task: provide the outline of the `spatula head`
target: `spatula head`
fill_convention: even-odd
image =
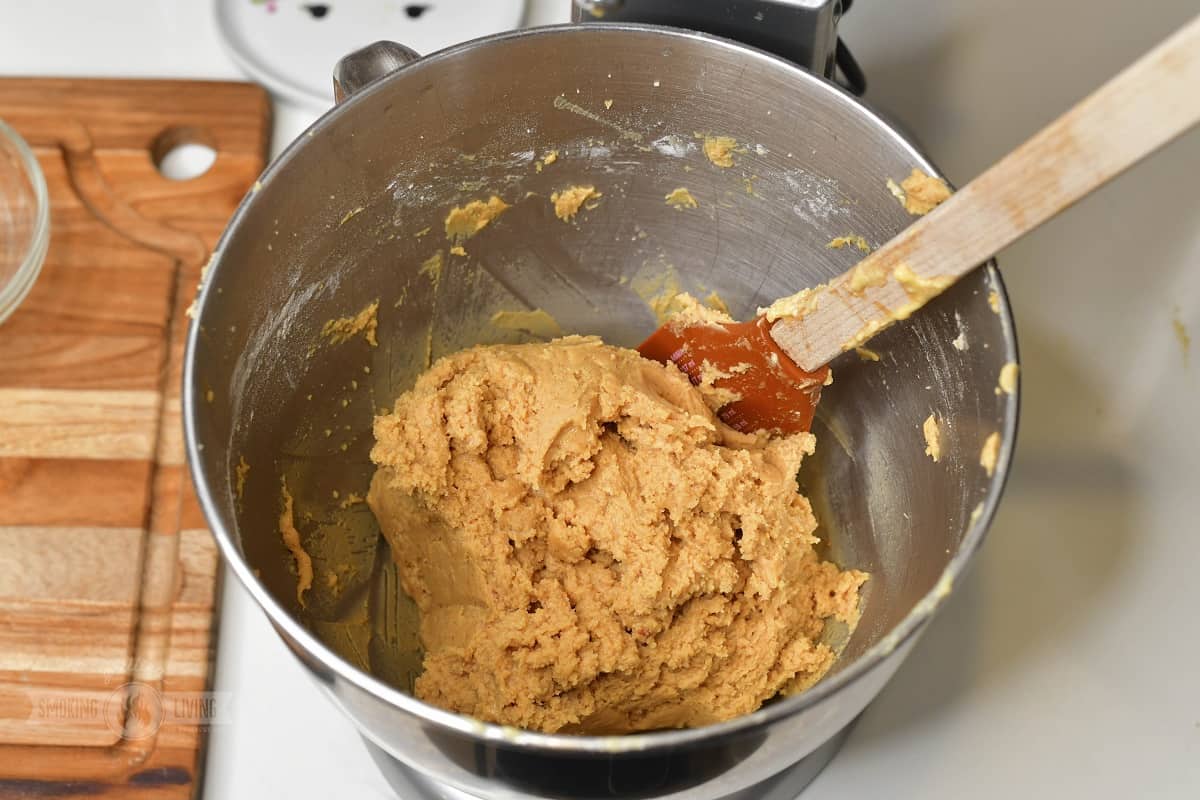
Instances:
[[[717,412],[724,422],[740,432],[763,430],[788,433],[809,431],[822,388],[829,374],[828,366],[814,372],[803,371],[779,348],[770,335],[771,323],[760,317],[752,321],[741,323],[684,325],[668,323],[660,328],[639,346],[639,352],[645,357],[665,363],[673,362],[698,386],[705,378],[720,373],[711,385],[735,393],[740,399],[726,404]]]

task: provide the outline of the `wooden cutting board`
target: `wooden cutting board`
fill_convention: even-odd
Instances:
[[[180,376],[188,308],[211,250],[230,215],[265,166],[271,109],[265,91],[244,83],[0,78],[0,114],[35,148],[52,201],[51,244],[43,271],[28,298],[0,329],[0,797],[79,796],[181,798],[197,794],[205,733],[233,699],[209,695],[217,555],[185,470],[180,417]],[[183,141],[207,144],[218,153],[209,171],[189,180],[168,180],[155,166],[161,155]]]

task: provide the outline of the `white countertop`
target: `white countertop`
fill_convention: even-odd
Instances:
[[[805,794],[805,800],[843,798],[1200,797],[1200,513],[1200,131],[1193,134],[1000,256],[1019,326],[1024,404],[1018,453],[1007,495],[981,558],[896,677],[861,719],[845,748]],[[1163,0],[1142,4],[1109,0],[859,0],[842,29],[873,85],[868,98],[902,119],[953,180],[964,182],[1197,11],[1196,0]],[[349,723],[319,693],[236,582],[229,580],[222,599],[216,689],[231,693],[230,716],[213,729],[204,795],[219,799],[392,797]],[[0,74],[240,78],[217,38],[208,2],[59,1],[6,4],[0,32]],[[277,153],[315,117],[309,110],[277,103],[274,149]],[[568,0],[532,0],[530,22],[565,19]],[[1188,365],[1173,320],[1198,340]]]

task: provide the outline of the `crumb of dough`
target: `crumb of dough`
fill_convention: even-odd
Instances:
[[[980,501],[973,509],[969,518],[969,527],[973,527],[983,515],[984,509],[984,503]]]
[[[966,351],[969,347],[969,346],[965,330],[960,330],[958,336],[950,342],[957,351]]]
[[[930,414],[923,424],[923,433],[926,444],[925,452],[935,463],[939,462],[942,454],[941,443],[941,432],[940,427],[934,414]]]
[[[709,308],[719,312],[727,316],[731,316],[728,306],[722,297],[715,290],[710,292],[704,300],[704,304]]]
[[[355,336],[361,333],[369,345],[373,347],[378,346],[376,335],[377,327],[377,312],[380,301],[376,300],[364,308],[354,316],[345,317],[329,320],[322,327],[321,335],[329,340],[331,345],[338,345],[350,340]]]
[[[893,276],[912,301],[919,304],[923,304],[943,291],[954,282],[952,277],[940,275],[927,277],[916,274],[907,263],[902,262],[893,269]]]
[[[336,588],[338,581],[338,575],[334,572],[328,572],[325,576],[324,580],[327,587],[331,589]]]
[[[855,347],[855,351],[862,361],[878,362],[880,360],[880,356],[877,352],[863,346]]]
[[[557,192],[552,193],[550,200],[553,205],[555,216],[565,222],[571,221],[576,215],[585,202],[592,199],[602,197],[601,193],[596,192],[595,186],[572,186]]]
[[[293,498],[287,488],[286,481],[282,481],[282,489],[283,509],[279,518],[279,527],[282,540],[294,559],[297,573],[297,599],[302,608],[306,605],[304,594],[311,586],[313,581],[313,569],[311,557],[304,548],[298,531],[294,523],[294,507]]]
[[[1176,339],[1179,343],[1182,350],[1185,366],[1188,362],[1190,352],[1191,338],[1187,329],[1180,316],[1180,308],[1176,306],[1173,313],[1172,324]]]
[[[987,300],[988,304],[992,312],[998,315],[1000,314],[1001,307],[999,294],[995,291],[991,291],[988,293]]]
[[[661,273],[656,275],[638,275],[633,277],[630,282],[631,289],[650,307],[660,325],[666,322],[671,315],[673,308],[672,304],[682,291],[677,275],[673,269],[669,267]]]
[[[363,211],[365,207],[359,206],[347,212],[340,220],[338,224],[339,228],[352,218]]]
[[[604,106],[606,110],[611,109],[614,101],[611,99],[606,99],[604,102]]]
[[[668,266],[661,273],[636,275],[631,279],[626,278],[621,282],[630,284],[630,288],[647,304],[660,325],[672,320],[682,319],[681,314],[685,317],[690,313],[693,306],[702,306],[691,295],[683,291],[678,279],[678,275],[672,267]],[[733,322],[723,299],[714,291],[709,294],[702,305],[721,316],[719,322]],[[699,315],[694,321],[703,322]]]
[[[699,382],[694,384],[709,408],[715,412],[727,405],[744,399],[742,394],[727,388],[716,386],[717,381],[726,380],[734,376],[735,372],[722,370],[707,360],[703,360],[698,374]]]
[[[468,254],[464,247],[460,245],[455,245],[449,249],[449,253],[452,255],[463,257],[467,256]]]
[[[835,237],[825,247],[833,249],[841,249],[849,245],[853,245],[863,253],[871,253],[871,247],[862,235],[850,235]]]
[[[562,336],[563,332],[557,320],[547,312],[539,308],[527,311],[499,311],[493,314],[490,320],[491,324],[504,330],[524,332],[549,340]]]
[[[419,239],[431,232],[432,228],[428,226],[416,232],[412,237]]]
[[[998,395],[1002,392],[1010,395],[1014,393],[1017,388],[1019,368],[1018,364],[1012,362],[1008,362],[1001,368],[998,379],[998,384],[996,388],[996,394]]]
[[[737,142],[733,137],[725,136],[706,136],[703,140],[703,152],[710,162],[716,166],[723,168],[729,168],[734,166],[733,154],[737,146]]]
[[[447,215],[444,222],[447,239],[466,239],[473,236],[484,228],[511,206],[496,195],[492,195],[486,202],[477,200],[472,201],[461,207],[454,207]]]
[[[444,259],[442,251],[439,250],[424,261],[419,269],[419,274],[428,277],[435,287],[439,284],[444,266]]]
[[[889,177],[886,182],[886,186],[890,193],[903,205],[905,204],[906,200],[905,193],[897,183]]]
[[[339,503],[339,508],[344,510],[354,505],[365,503],[365,497],[359,493],[351,492]]]
[[[683,187],[679,187],[671,191],[665,198],[666,204],[680,210],[687,208],[698,208],[698,203],[688,189]]]
[[[700,325],[719,326],[734,322],[728,312],[708,302],[702,303],[688,292],[677,292],[666,302],[661,305],[660,309],[673,329]]]
[[[235,467],[235,491],[236,499],[240,502],[243,498],[245,483],[251,466],[245,460],[244,455],[239,455],[239,462]]]
[[[208,275],[209,270],[220,253],[215,250],[206,262],[201,268],[194,297],[189,305],[185,310],[185,316],[189,319],[194,319],[198,310],[199,297],[202,291]]]
[[[811,504],[796,491],[795,473],[816,442],[810,433],[773,437],[739,434],[721,423],[683,372],[589,337],[570,337],[543,344],[478,347],[443,358],[398,399],[392,414],[375,418],[373,460],[378,466],[367,498],[395,557],[403,587],[419,607],[424,668],[414,687],[420,700],[484,720],[543,732],[610,734],[705,725],[749,713],[774,696],[796,693],[818,681],[837,657],[822,637],[827,621],[858,622],[858,592],[868,575],[821,560]]]
[[[984,469],[989,477],[993,477],[998,461],[999,451],[1001,443],[1001,437],[999,432],[993,432],[986,440],[981,450],[979,463]]]
[[[207,403],[212,404],[215,398],[215,392],[210,388],[205,391],[205,399]]]
[[[825,283],[814,287],[805,289],[795,294],[777,300],[768,307],[758,309],[758,314],[765,316],[769,322],[773,322],[782,317],[793,317],[801,320],[817,309],[821,297],[827,287]]]
[[[951,192],[947,184],[940,178],[929,176],[919,169],[915,167],[908,177],[901,182],[900,187],[904,195],[902,202],[906,210],[912,215],[924,215],[950,197]],[[890,191],[895,183],[889,183]]]

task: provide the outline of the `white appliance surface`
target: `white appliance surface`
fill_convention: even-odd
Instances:
[[[844,798],[1200,797],[1200,511],[1200,351],[1186,352],[1185,334],[1200,341],[1200,132],[1195,132],[999,256],[1019,323],[1024,401],[1017,458],[1005,500],[979,560],[898,674],[864,715],[840,754],[804,795],[805,800]],[[858,0],[842,31],[869,76],[869,99],[902,121],[954,181],[961,184],[1197,12],[1196,0],[1161,0],[1143,5],[1117,0]],[[210,736],[204,795],[219,800],[392,796],[353,730],[292,658],[235,580],[228,580],[222,597],[216,690],[231,693],[230,712]],[[0,74],[242,78],[221,43],[210,3],[68,0],[32,3],[9,1],[0,28]],[[277,102],[273,151],[277,153],[317,115],[308,107]],[[530,0],[525,24],[565,21],[569,0]]]

